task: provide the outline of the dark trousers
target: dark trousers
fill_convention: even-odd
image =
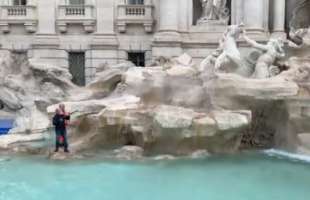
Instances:
[[[56,130],[56,144],[55,151],[58,151],[59,147],[64,147],[64,150],[67,151],[68,149],[68,145],[67,136],[66,129],[62,130]],[[60,141],[62,137],[63,141],[62,142]]]

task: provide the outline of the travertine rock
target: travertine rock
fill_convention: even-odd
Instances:
[[[160,128],[171,129],[182,129],[189,128],[192,124],[196,113],[192,110],[179,107],[169,106],[164,105],[156,108],[154,112],[155,114],[155,118],[154,116],[155,123],[157,123]]]
[[[88,86],[87,86],[89,89],[96,90],[98,93],[103,91],[107,92],[111,92],[116,88],[117,84],[121,82],[123,73],[122,71],[118,69],[111,68],[97,74],[95,80],[88,84]]]
[[[192,158],[196,159],[200,158],[204,158],[210,155],[208,152],[209,151],[203,150],[198,150],[194,152],[189,156]]]
[[[36,133],[36,134],[25,135],[19,134],[12,134],[8,135],[0,136],[0,149],[7,149],[11,146],[10,145],[16,144],[20,144],[28,142],[43,141],[45,140],[45,138],[44,134],[40,133]]]
[[[116,158],[122,160],[132,160],[141,159],[143,155],[144,151],[143,148],[136,146],[125,146],[119,149],[115,150],[114,151],[115,155],[116,153]]]
[[[80,88],[73,85],[70,80],[71,76],[66,69],[26,61],[22,62],[24,66],[10,66],[14,62],[10,59],[2,62],[5,67],[2,71],[10,75],[5,78],[0,75],[0,84],[7,95],[0,97],[6,108],[5,112],[16,115],[17,127],[12,132],[31,130],[39,128],[45,128],[49,126],[50,118],[61,101],[65,104],[67,111],[72,112],[76,111],[72,116],[72,120],[76,126],[69,128],[70,146],[74,151],[79,152],[101,149],[120,149],[114,152],[119,159],[140,159],[144,153],[167,155],[191,155],[196,158],[209,153],[235,152],[239,149],[244,135],[259,134],[262,126],[270,130],[276,147],[284,147],[295,150],[299,146],[298,133],[310,131],[310,103],[310,61],[306,58],[292,58],[282,64],[280,68],[281,73],[272,78],[254,79],[239,73],[238,69],[244,69],[242,65],[238,65],[239,53],[235,39],[241,32],[241,26],[237,26],[230,30],[230,34],[236,33],[223,39],[234,48],[232,53],[228,47],[219,49],[205,59],[197,70],[191,57],[185,54],[176,59],[171,59],[162,66],[140,68],[121,63],[119,67],[104,66],[105,70],[97,73],[97,78],[85,88]],[[229,63],[238,64],[234,70],[229,70]],[[237,60],[227,57],[229,52],[236,56]],[[255,66],[256,62],[254,57],[250,66]],[[228,68],[221,73],[216,70]],[[26,85],[21,82],[26,80],[30,83]],[[304,137],[303,141],[307,142],[308,138]]]
[[[179,65],[176,65],[167,70],[167,74],[170,76],[175,76],[188,77],[192,77],[196,75],[197,73],[194,68],[188,67],[187,65],[187,67]]]
[[[215,111],[211,113],[213,114],[212,115],[217,124],[218,130],[223,131],[227,131],[227,130],[231,131],[242,128],[247,127],[251,121],[251,112],[249,111],[240,111],[236,112],[230,111]]]

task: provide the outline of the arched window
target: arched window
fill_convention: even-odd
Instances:
[[[13,0],[13,5],[16,6],[27,5],[27,0]]]
[[[127,4],[134,5],[143,5],[144,4],[144,0],[127,0]]]

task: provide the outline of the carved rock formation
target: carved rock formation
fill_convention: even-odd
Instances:
[[[142,68],[129,66],[122,64],[115,68],[105,66],[105,70],[98,73],[96,79],[83,89],[73,85],[70,80],[70,75],[67,70],[52,66],[38,64],[34,61],[23,61],[21,65],[15,66],[13,58],[9,56],[2,61],[3,69],[2,73],[10,74],[7,79],[2,75],[1,83],[12,97],[12,101],[8,101],[7,96],[0,96],[7,112],[16,115],[17,127],[14,131],[48,127],[50,118],[60,102],[65,104],[68,111],[77,111],[71,116],[75,126],[69,127],[70,147],[74,152],[91,151],[101,149],[118,149],[124,146],[136,146],[143,149],[143,154],[156,154],[191,155],[198,150],[212,153],[233,152],[237,151],[241,148],[249,148],[282,147],[290,150],[307,149],[307,137],[303,137],[301,134],[310,132],[309,122],[310,118],[310,89],[309,85],[310,77],[310,62],[309,58],[301,56],[291,49],[287,49],[287,55],[292,57],[283,60],[281,73],[269,78],[257,79],[241,76],[235,73],[219,73],[215,70],[216,60],[221,52],[215,52],[207,57],[198,67],[188,55],[183,55],[176,59],[167,61],[163,66],[159,66]],[[136,151],[128,148],[120,151],[120,156],[131,159]],[[10,148],[14,135],[10,135],[3,139],[5,148]],[[31,84],[26,86],[21,81],[27,80]],[[252,65],[256,64],[254,58]],[[137,156],[141,155],[139,150]]]

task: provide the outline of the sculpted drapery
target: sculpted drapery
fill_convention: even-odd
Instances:
[[[201,0],[202,7],[203,11],[202,10],[202,15],[201,19],[204,20],[220,20],[228,16],[226,6],[227,0]]]

